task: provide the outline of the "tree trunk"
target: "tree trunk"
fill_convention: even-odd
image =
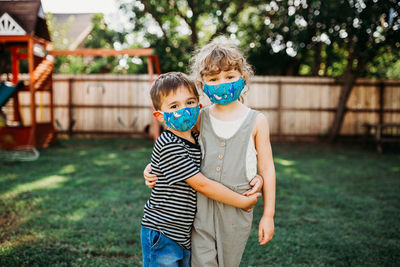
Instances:
[[[339,135],[343,121],[346,111],[346,105],[352,89],[355,81],[357,77],[357,72],[353,72],[354,53],[350,51],[347,64],[345,72],[343,79],[343,84],[341,88],[341,91],[337,107],[335,116],[330,130],[329,137],[329,142],[333,142],[336,141],[338,135]]]
[[[196,21],[197,19],[195,20],[192,16],[192,21],[189,25],[191,30],[191,41],[193,46],[196,46],[198,43],[198,38],[196,25]]]
[[[312,72],[314,76],[319,76],[319,72],[321,65],[321,60],[322,62],[321,55],[322,44],[321,42],[317,42],[315,45],[314,54],[314,64],[315,64],[313,69]]]
[[[286,70],[283,74],[283,75],[290,76],[295,76],[299,75],[299,68],[300,64],[299,60],[291,59],[288,64],[288,66]]]

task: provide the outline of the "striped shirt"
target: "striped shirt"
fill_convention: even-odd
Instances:
[[[152,190],[150,198],[144,206],[144,215],[141,222],[143,226],[160,232],[176,242],[186,249],[190,249],[190,243],[192,227],[196,210],[196,191],[187,184],[185,180],[200,172],[201,154],[200,146],[198,144],[198,135],[194,133],[192,134],[197,143],[195,144],[179,137],[167,130],[163,132],[157,140],[153,149],[151,161],[152,173],[156,174],[158,178],[157,182]]]

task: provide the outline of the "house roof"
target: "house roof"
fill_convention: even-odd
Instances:
[[[92,19],[95,13],[88,13],[70,14],[66,14],[55,13],[51,14],[56,18],[55,25],[68,25],[66,32],[66,37],[69,42],[69,49],[72,50],[76,49],[85,39],[89,35],[93,28]]]
[[[41,6],[41,0],[0,0],[0,17],[5,13],[7,13],[25,30],[27,34],[34,35],[40,37],[49,41],[51,41],[50,36],[47,25],[45,15]]]

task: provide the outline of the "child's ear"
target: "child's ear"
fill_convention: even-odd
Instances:
[[[164,117],[163,113],[162,113],[158,111],[153,111],[153,115],[159,122],[163,123],[164,121]]]

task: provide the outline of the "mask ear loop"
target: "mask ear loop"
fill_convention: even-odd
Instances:
[[[244,103],[244,98],[247,94],[249,90],[249,87],[248,87],[246,79],[245,80],[243,75],[240,77],[243,79],[244,83],[244,88],[242,90],[241,94],[239,96],[238,100],[242,103]]]

